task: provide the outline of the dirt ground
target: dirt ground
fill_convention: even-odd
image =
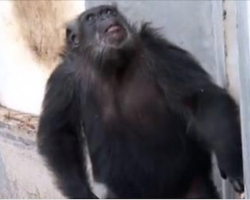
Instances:
[[[33,116],[29,114],[22,113],[6,108],[0,105],[0,122],[4,124],[5,126],[9,126],[12,129],[24,131],[29,134],[34,134],[37,130],[38,122],[38,118],[37,116]]]

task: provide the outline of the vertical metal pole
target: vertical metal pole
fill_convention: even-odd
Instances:
[[[225,31],[225,27],[223,19],[224,9],[225,3],[224,1],[212,0],[214,1],[210,1],[212,10],[211,16],[213,28],[214,48],[215,46],[214,53],[217,64],[216,71],[217,69],[216,78],[217,84],[223,87],[228,89],[228,84],[226,64],[226,59],[225,54],[226,50],[225,48],[226,36],[224,32]],[[231,185],[228,180],[222,180],[222,179],[218,170],[217,163],[216,161],[213,162],[217,164],[215,165],[214,166],[214,178],[218,188],[220,194],[223,198],[228,199],[232,199],[236,197],[233,189]]]
[[[250,49],[249,36],[249,21],[250,11],[247,6],[250,6],[250,1],[237,1],[237,10],[238,32],[239,56],[239,64],[240,86],[240,101],[241,107],[240,105],[241,117],[242,137],[243,151],[244,169],[245,189],[245,195],[246,199],[250,199],[250,54],[249,47]]]

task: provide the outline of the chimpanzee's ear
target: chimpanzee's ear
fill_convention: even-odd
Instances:
[[[79,45],[79,39],[78,24],[76,19],[74,20],[69,22],[66,26],[66,38],[68,46],[72,48],[77,48]]]

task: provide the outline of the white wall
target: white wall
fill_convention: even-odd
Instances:
[[[0,31],[1,29],[0,39],[0,103],[11,108],[16,109],[22,111],[38,114],[40,110],[41,100],[43,93],[46,78],[46,74],[37,66],[38,64],[32,58],[31,54],[27,48],[26,49],[23,43],[22,38],[20,38],[13,18],[12,9],[10,1],[0,1]]]
[[[0,2],[0,31],[1,29],[0,39],[0,104],[16,110],[37,115],[40,113],[43,96],[46,82],[49,75],[49,72],[45,70],[46,67],[36,61],[30,50],[26,45],[19,33],[17,22],[12,11],[12,1],[5,0]],[[85,3],[82,1],[72,1],[72,6],[69,11],[77,14],[85,9]]]

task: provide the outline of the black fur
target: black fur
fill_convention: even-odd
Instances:
[[[76,31],[77,43],[68,38],[68,46],[65,51],[64,60],[53,73],[49,79],[38,131],[38,144],[40,152],[46,159],[50,168],[56,175],[59,187],[66,196],[72,198],[96,198],[92,191],[87,178],[84,155],[85,147],[88,147],[95,179],[107,185],[115,198],[217,198],[218,194],[211,179],[211,152],[215,153],[223,177],[228,178],[239,192],[243,192],[243,183],[241,138],[238,111],[238,107],[225,90],[215,85],[208,75],[188,52],[172,44],[162,37],[148,24],[144,24],[140,30],[128,24],[123,16],[119,14],[107,18],[108,22],[116,19],[130,35],[121,43],[100,47],[96,38],[93,34],[86,32],[86,27],[93,30],[92,25],[86,25],[85,16],[91,12],[95,14],[106,6],[90,9],[78,17],[72,30]]]

